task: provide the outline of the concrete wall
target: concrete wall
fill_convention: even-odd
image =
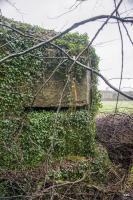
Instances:
[[[88,106],[90,101],[90,86],[89,88],[90,82],[90,73],[88,72],[86,72],[82,79],[81,78],[80,82],[72,78],[71,77],[70,81],[67,86],[62,97],[61,106],[64,107],[74,106],[77,107]],[[53,76],[42,89],[39,93],[33,105],[33,107],[58,107],[59,103],[61,98],[62,92],[66,83],[66,78],[63,80],[62,78],[58,78],[55,76]],[[47,79],[47,78],[44,79],[39,81],[35,86],[34,94],[35,94]]]

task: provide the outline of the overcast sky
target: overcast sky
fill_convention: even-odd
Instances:
[[[28,23],[36,25],[49,29],[53,29],[57,31],[61,31],[65,29],[74,23],[79,21],[96,15],[103,14],[110,14],[113,8],[113,0],[87,0],[83,2],[74,10],[64,15],[59,17],[63,13],[67,12],[75,3],[75,0],[10,0],[14,4],[17,9],[5,2],[7,0],[0,0],[0,7],[4,16],[17,20]],[[117,24],[108,24],[101,32],[95,41],[93,45],[96,49],[97,54],[100,58],[100,69],[102,73],[107,79],[120,77],[121,63],[121,44]],[[124,30],[123,29],[124,45],[124,77],[133,78],[133,47],[130,43]],[[87,33],[91,40],[97,29],[101,24],[101,22],[94,22],[80,27],[75,30],[81,33]],[[121,8],[121,13],[129,11],[125,13],[133,17],[133,0],[124,0],[124,4]],[[123,80],[122,87],[123,90],[131,90],[133,87],[133,80]],[[99,81],[99,89],[107,89],[108,87],[101,81]],[[119,80],[111,80],[112,85],[118,87]],[[133,38],[133,27],[130,25],[128,25],[129,30],[132,38]]]

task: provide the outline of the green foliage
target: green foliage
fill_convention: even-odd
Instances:
[[[102,155],[101,153],[96,147],[95,149],[95,154],[92,159],[92,157],[88,157],[87,159],[84,157],[80,157],[78,156],[76,161],[76,156],[73,160],[73,157],[66,158],[66,160],[63,160],[58,168],[58,170],[53,170],[49,173],[49,177],[52,179],[56,180],[57,182],[68,181],[76,181],[77,179],[81,179],[86,173],[86,176],[85,181],[90,184],[96,184],[94,185],[100,184],[102,185],[107,183],[109,178],[107,175],[107,174],[112,166],[108,158],[106,151],[102,150]]]
[[[46,57],[60,57],[64,56],[62,52],[56,50],[50,45],[45,47],[41,47],[29,53],[14,59],[9,60],[0,66],[0,92],[1,102],[0,111],[1,115],[0,128],[0,171],[2,175],[7,173],[8,177],[2,178],[0,184],[0,196],[12,196],[24,194],[28,195],[32,194],[42,186],[44,187],[44,183],[47,179],[54,182],[73,181],[83,177],[86,172],[87,174],[85,181],[88,184],[101,184],[107,182],[107,175],[110,165],[106,152],[100,152],[96,149],[95,138],[95,116],[100,106],[100,95],[97,88],[98,80],[95,74],[91,74],[92,83],[90,96],[91,100],[89,111],[61,112],[57,115],[53,112],[37,112],[25,113],[24,108],[28,105],[30,105],[33,99],[33,92],[35,84],[38,84],[38,80],[43,79],[48,73],[52,72],[62,59],[49,59]],[[0,28],[0,35],[1,39],[0,44],[0,59],[10,54],[22,51],[38,43],[38,40],[22,36],[6,28]],[[54,42],[69,53],[72,56],[77,56],[86,46],[88,42],[88,38],[86,34],[80,35],[77,33],[69,33]],[[17,28],[25,33],[35,34],[37,38],[43,38],[47,39],[57,34],[53,31],[48,31],[36,26],[35,27],[10,20],[4,19],[5,23],[9,23],[12,27]],[[90,49],[85,51],[83,55],[78,60],[87,65],[89,63],[92,68],[98,71],[98,67],[99,59],[95,53],[95,49],[91,47]],[[65,80],[72,62],[68,61],[59,68],[55,74],[57,80],[61,78]],[[29,170],[48,164],[47,178],[43,172],[40,177],[40,170],[37,171],[37,174],[33,179],[32,174],[28,175]],[[80,82],[84,74],[85,70],[77,65],[73,66],[72,75]],[[17,171],[20,171],[26,170],[26,175],[21,174],[16,178]],[[10,175],[11,170],[15,175],[13,179]],[[64,162],[65,166],[60,163]]]
[[[82,35],[78,33],[69,33],[56,40],[55,43],[67,52],[68,50],[69,54],[70,55],[75,57],[77,56],[81,53],[88,44],[88,38],[87,34],[82,34]],[[73,70],[72,70],[75,77],[80,81],[85,73],[85,71],[83,67],[76,65],[74,65]],[[86,65],[88,65],[89,59],[89,53],[88,48],[80,57],[78,60],[82,63]],[[72,64],[71,61],[70,64]]]
[[[53,162],[53,166],[49,165],[47,176],[45,173],[45,165],[34,168],[32,168],[33,170],[29,169],[31,170],[14,171],[10,171],[10,174],[7,172],[5,178],[0,183],[0,195],[1,197],[8,196],[27,195],[32,194],[40,188],[41,189],[46,186],[44,186],[45,181],[50,187],[51,183],[61,184],[64,183],[77,181],[79,179],[83,178],[86,173],[86,175],[83,184],[85,185],[83,186],[92,185],[100,186],[103,188],[108,182],[109,176],[107,176],[112,167],[108,159],[108,157],[105,151],[102,151],[102,155],[97,149],[97,152],[93,158],[89,157],[87,158],[79,156],[70,156],[65,157],[62,159],[57,159],[57,160]],[[63,191],[63,186],[61,190],[61,193],[65,193]],[[84,187],[83,192],[85,192],[85,188]],[[70,187],[71,188],[72,184]]]
[[[91,90],[90,96],[91,94],[91,103],[90,107],[91,113],[95,116],[98,110],[101,106],[101,96],[100,92],[97,87],[98,83],[98,78],[95,74],[91,73],[91,79],[92,83]],[[96,55],[95,49],[92,46],[89,50],[89,55],[90,55],[89,59],[89,63],[90,65],[94,70],[99,71],[99,67],[98,66],[100,58]]]
[[[65,50],[70,50],[69,53],[71,55],[78,56],[79,53],[83,50],[84,50],[85,46],[87,46],[88,42],[88,38],[87,34],[83,34],[81,35],[78,33],[69,33],[60,38],[56,40],[56,44],[58,45]],[[86,55],[88,56],[88,51],[86,51]]]
[[[6,113],[9,113],[6,115],[19,115],[25,105],[32,101],[33,88],[35,83],[37,84],[38,81],[52,72],[55,67],[60,63],[60,59],[49,59],[46,57],[60,57],[65,56],[59,50],[55,50],[52,46],[47,48],[42,47],[33,51],[32,52],[9,61],[1,65],[1,72],[0,85],[1,89],[0,93],[1,99],[1,105],[0,110],[1,114],[5,117]],[[0,50],[0,59],[9,54],[17,52],[22,51],[38,43],[37,39],[33,39],[26,37],[24,37],[6,28],[1,28],[1,44],[2,48]],[[87,35],[80,35],[77,33],[71,33],[73,34],[68,34],[60,39],[57,40],[56,43],[57,44],[65,49],[70,51],[70,54],[76,56],[85,46],[88,40]],[[24,32],[25,34],[30,33],[35,33],[36,37],[44,37],[49,38],[52,34],[52,36],[56,34],[54,31],[47,31],[38,27],[33,27],[29,25],[11,21],[6,19],[7,22],[11,23],[12,27],[15,27]],[[72,63],[71,61],[67,61],[56,71],[55,76],[58,80],[62,77],[65,80],[67,75],[68,69]],[[73,69],[73,74],[80,80],[84,74],[85,70],[79,66],[75,65]],[[85,57],[80,59],[84,64],[88,64],[88,53],[86,52],[82,55]]]
[[[32,166],[37,165],[45,160],[48,152],[55,158],[59,158],[68,155],[72,155],[89,156],[93,157],[95,153],[95,145],[94,141],[95,133],[95,124],[90,114],[86,111],[80,111],[73,113],[70,112],[66,113],[59,113],[58,117],[55,123],[56,114],[51,112],[33,113],[29,114],[25,124],[23,124],[21,135],[18,131],[22,128],[18,126],[19,123],[8,120],[3,121],[2,128],[3,126],[3,131],[1,134],[1,138],[0,153],[1,161],[0,165],[4,167],[5,166],[11,168],[16,166],[16,164],[21,166],[28,165]]]
[[[99,94],[97,88],[97,79],[95,75],[92,75],[92,86],[91,103],[89,113],[83,111],[72,113],[60,113],[55,124],[55,114],[50,112],[46,113],[33,113],[29,115],[23,111],[27,105],[30,105],[33,99],[33,92],[35,84],[37,84],[39,80],[46,76],[48,72],[52,72],[59,63],[60,59],[47,59],[46,57],[54,56],[55,57],[60,57],[65,56],[59,50],[55,50],[52,46],[47,46],[45,47],[41,47],[27,54],[8,61],[4,63],[0,66],[0,88],[1,104],[0,108],[1,118],[0,126],[1,130],[0,135],[0,157],[1,161],[0,165],[8,169],[17,167],[20,168],[25,165],[35,165],[43,161],[48,152],[49,148],[52,149],[52,155],[56,157],[62,157],[68,155],[79,155],[83,156],[94,155],[94,147],[95,127],[94,118],[99,106]],[[12,53],[22,51],[38,43],[38,40],[22,36],[6,28],[1,28],[1,41],[0,58]],[[69,33],[54,42],[69,52],[71,56],[77,56],[86,46],[88,42],[88,38],[86,34],[80,35],[77,33]],[[38,37],[49,38],[56,34],[54,31],[49,31],[36,27],[5,19],[5,23],[10,23],[12,27],[17,28],[25,33],[35,34]],[[86,50],[80,59],[78,60],[85,64],[88,64],[88,58],[90,62],[90,66],[97,70],[98,70],[98,63],[99,59],[96,55],[95,51],[92,47],[90,50]],[[64,79],[72,62],[68,61],[56,72],[56,77],[58,78],[62,77]],[[79,66],[75,65],[73,69],[73,74],[80,81],[83,76],[85,71]]]
[[[64,56],[63,53],[56,49],[55,51],[52,46],[42,47],[31,52],[23,56],[10,60],[4,64],[1,65],[1,72],[0,85],[1,89],[0,93],[1,99],[1,103],[0,112],[4,118],[7,117],[16,115],[19,116],[23,110],[24,107],[32,101],[32,97],[34,85],[36,83],[45,76],[57,66],[60,60],[61,59],[48,59],[45,57],[60,57]],[[0,58],[2,58],[8,54],[17,52],[22,51],[38,43],[37,39],[34,39],[22,36],[15,32],[6,28],[1,28],[1,41]],[[77,33],[69,33],[54,42],[62,48],[68,51],[71,56],[77,56],[86,46],[88,42],[88,37],[86,34],[80,35]],[[36,38],[43,37],[48,38],[56,34],[54,31],[50,31],[43,29],[39,27],[12,21],[13,20],[4,19],[5,23],[9,23],[13,28],[17,28],[25,33],[35,34]],[[92,47],[89,51],[87,50],[83,53],[82,57],[78,60],[87,65],[90,59],[90,66],[95,69],[98,69],[98,63],[99,59],[96,54],[94,49]],[[97,90],[97,79],[95,75],[93,75],[92,91],[92,103],[93,111],[96,112],[99,105],[99,94]],[[55,76],[59,79],[61,78],[66,79],[68,69],[72,63],[71,61],[67,61],[59,68],[55,74]],[[80,81],[83,76],[85,71],[82,67],[75,65],[73,69],[73,75]]]
[[[23,195],[29,196],[40,189],[40,190],[44,188],[45,188],[45,183],[46,181],[46,186],[49,186],[53,184],[53,183],[58,184],[77,181],[79,179],[83,178],[86,173],[86,175],[84,180],[82,183],[84,186],[91,185],[101,186],[103,189],[105,185],[106,186],[109,180],[109,176],[107,176],[112,167],[112,166],[108,159],[107,153],[104,151],[102,151],[102,155],[99,150],[95,149],[96,151],[95,155],[92,159],[92,157],[87,157],[87,158],[79,156],[69,156],[55,160],[50,164],[49,163],[47,174],[45,172],[45,167],[44,163],[41,165],[24,170],[15,170],[6,171],[4,175],[2,175],[0,185],[0,196],[3,197],[12,196]],[[60,192],[64,194],[63,190],[63,186]],[[85,192],[85,188],[84,187],[83,192]],[[70,187],[71,188],[72,184]]]

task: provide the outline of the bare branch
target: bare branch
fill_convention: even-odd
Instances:
[[[32,107],[34,103],[36,98],[41,91],[48,82],[52,77],[60,66],[66,62],[68,60],[64,59],[66,60],[61,61],[55,68],[47,80],[45,80],[45,81],[42,85],[38,90],[34,96],[32,102],[30,106],[30,109]]]
[[[120,91],[121,87],[123,77],[124,63],[124,45],[122,32],[120,24],[118,20],[117,21],[118,27],[120,35],[121,43],[121,72],[119,85],[119,89]],[[118,92],[116,103],[115,112],[119,111],[118,110],[118,106],[119,98],[120,93]],[[119,16],[120,17],[118,10],[116,10],[116,16]],[[116,0],[114,0],[114,3],[116,9]]]
[[[88,70],[100,77],[108,86],[117,92],[118,92],[122,95],[126,97],[131,100],[133,100],[133,97],[129,95],[128,95],[125,93],[121,91],[111,84],[110,83],[101,73],[95,70],[90,67],[87,66],[83,64],[78,61],[75,62],[75,59],[71,57],[71,56],[58,46],[54,44],[50,44],[53,45],[60,50],[72,61]]]
[[[76,3],[71,6],[68,11],[65,12],[60,14],[57,16],[53,17],[49,17],[49,19],[57,19],[65,15],[74,11],[82,2],[79,2],[76,6]]]
[[[133,97],[121,91],[111,84],[101,73],[83,64],[78,61],[74,61],[76,60],[74,59],[60,47],[55,44],[48,42],[48,43],[64,53],[65,56],[66,54],[66,58],[67,57],[72,61],[88,70],[100,77],[107,85],[115,91],[118,92],[120,92],[120,94],[126,97],[131,100],[133,100]],[[10,26],[3,24],[0,23],[0,25],[4,26],[11,29],[21,35],[26,37],[35,38],[34,36],[33,35],[29,35],[25,34],[22,32],[14,28],[13,28]],[[40,38],[36,38],[38,41],[41,41],[41,43],[45,43],[45,41],[44,40]],[[117,17],[116,18],[117,20]],[[118,18],[119,20],[119,17]]]
[[[128,37],[133,47],[133,41],[131,37],[125,24],[123,23],[122,23],[124,27]]]
[[[110,19],[116,11],[117,11],[121,4],[123,0],[120,0],[120,1],[111,14],[110,14],[102,25],[97,31],[89,43],[86,47],[87,48],[84,48],[82,52],[77,56],[76,60],[78,60],[79,57],[88,49],[89,49],[89,48],[97,37],[106,24],[108,23]]]
[[[110,17],[112,19],[116,19],[114,20],[118,19],[121,22],[129,23],[133,24],[133,17],[126,19],[128,18],[122,18],[114,16],[106,15],[98,15],[100,16],[96,16],[79,22],[74,24],[70,27],[64,31],[56,35],[50,39],[46,41],[41,42],[36,45],[21,52],[15,53],[5,57],[4,58],[0,60],[0,64],[4,63],[5,61],[10,59],[13,58],[21,56],[43,46],[44,46],[57,39],[64,35],[72,30],[76,29],[78,27],[87,23],[95,21],[99,19],[106,19]],[[4,26],[8,26],[1,23],[0,24],[0,25]]]

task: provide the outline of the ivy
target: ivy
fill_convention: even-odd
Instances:
[[[0,108],[1,118],[0,126],[1,130],[0,137],[0,149],[1,167],[14,168],[17,162],[18,167],[29,165],[35,165],[43,161],[50,145],[53,139],[53,133],[55,130],[54,141],[54,155],[56,158],[68,155],[74,155],[93,156],[95,152],[94,150],[95,146],[94,140],[95,134],[95,125],[94,121],[95,115],[100,105],[100,95],[97,89],[97,85],[98,81],[96,76],[92,74],[91,103],[89,111],[83,111],[71,113],[59,113],[58,123],[55,129],[55,114],[48,112],[26,114],[23,109],[32,102],[34,86],[41,79],[49,73],[52,72],[59,63],[60,59],[49,59],[46,57],[60,57],[64,56],[63,53],[51,46],[46,47],[42,47],[27,54],[11,60],[0,66],[0,85],[1,89],[0,92],[1,104]],[[0,45],[1,46],[0,53],[0,58],[16,52],[22,51],[38,43],[37,39],[20,36],[20,35],[6,28],[0,28],[1,33],[0,34],[1,38]],[[88,36],[85,34],[81,35],[78,33],[69,33],[54,42],[69,53],[72,56],[76,56],[85,48],[88,43]],[[54,31],[45,30],[39,27],[21,23],[12,20],[4,19],[5,23],[9,23],[12,27],[17,28],[27,34],[34,34],[38,37],[45,37],[46,40],[56,34]],[[90,49],[85,51],[83,55],[79,59],[79,61],[87,65],[90,61],[90,66],[96,70],[98,70],[99,59],[96,54],[94,48],[91,47]],[[57,80],[61,78],[65,79],[72,62],[69,60],[59,68],[55,74]],[[79,82],[85,74],[85,70],[81,67],[75,65],[73,69],[73,74]],[[25,119],[23,116],[24,113]]]

